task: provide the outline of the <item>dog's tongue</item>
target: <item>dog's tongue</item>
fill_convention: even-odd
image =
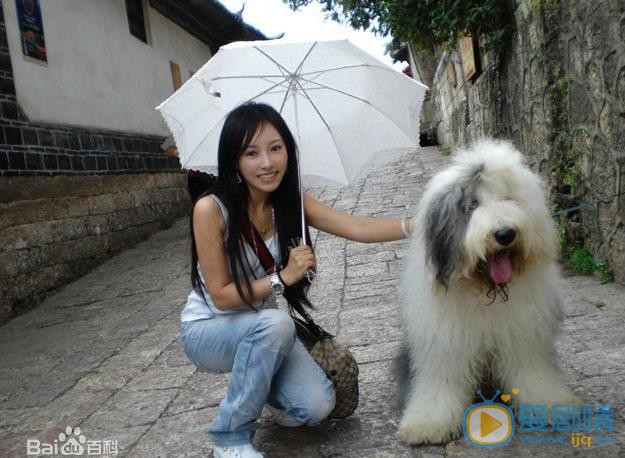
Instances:
[[[503,284],[507,283],[511,280],[512,274],[512,268],[510,259],[509,252],[505,250],[499,252],[490,260],[489,264],[489,268],[491,279],[497,284]]]

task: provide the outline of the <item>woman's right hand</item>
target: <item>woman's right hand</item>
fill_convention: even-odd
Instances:
[[[304,276],[308,270],[314,270],[316,267],[316,260],[313,252],[310,246],[306,245],[299,245],[290,250],[289,259],[286,267],[281,271],[280,275],[286,286],[290,286],[300,281]]]

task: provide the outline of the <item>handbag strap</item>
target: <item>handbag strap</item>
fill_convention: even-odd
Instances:
[[[268,272],[272,272],[276,271],[275,260],[258,232],[249,219],[242,216],[240,222],[243,229],[243,233],[249,245],[256,249],[256,252],[263,268]]]
[[[249,245],[255,248],[260,262],[266,272],[277,272],[274,258],[257,230],[248,218],[242,215],[240,221],[243,233]],[[290,294],[288,292],[291,287],[285,285],[285,290],[284,295],[287,300],[291,317],[305,326],[309,332],[320,340],[327,337],[333,336],[316,324],[310,315],[305,311],[301,305],[296,308],[292,305],[289,299]],[[295,311],[305,320],[302,320],[294,315]]]

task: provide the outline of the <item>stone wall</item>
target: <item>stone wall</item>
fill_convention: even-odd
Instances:
[[[4,128],[0,128],[0,176],[47,176],[59,174],[68,175],[89,175],[141,173],[160,171],[179,173],[180,165],[176,158],[167,158],[160,147],[164,137],[133,134],[129,133],[32,122],[24,119],[15,100],[4,100],[0,106],[0,122],[4,123]]]
[[[484,53],[479,56],[483,73],[468,81],[464,81],[460,54],[455,52],[441,59],[432,88],[432,98],[436,107],[437,136],[441,145],[460,146],[485,135],[510,139],[525,153],[531,166],[545,178],[551,189],[554,206],[561,209],[580,208],[568,212],[565,223],[570,244],[582,246],[590,251],[595,258],[608,260],[618,281],[625,282],[625,194],[624,172],[625,160],[625,3],[618,0],[545,0],[541,2],[521,0],[514,10],[515,33],[508,53],[501,60]]]
[[[146,238],[153,233],[170,225],[174,218],[187,214],[189,208],[185,177],[178,174],[131,174],[122,176],[38,177],[0,177],[0,322],[33,307],[46,295],[75,278],[83,274],[117,252]]]

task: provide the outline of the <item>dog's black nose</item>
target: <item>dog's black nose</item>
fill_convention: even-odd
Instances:
[[[516,236],[516,231],[511,228],[507,227],[497,230],[495,233],[495,238],[498,243],[503,246],[506,246],[510,244],[515,240]]]

